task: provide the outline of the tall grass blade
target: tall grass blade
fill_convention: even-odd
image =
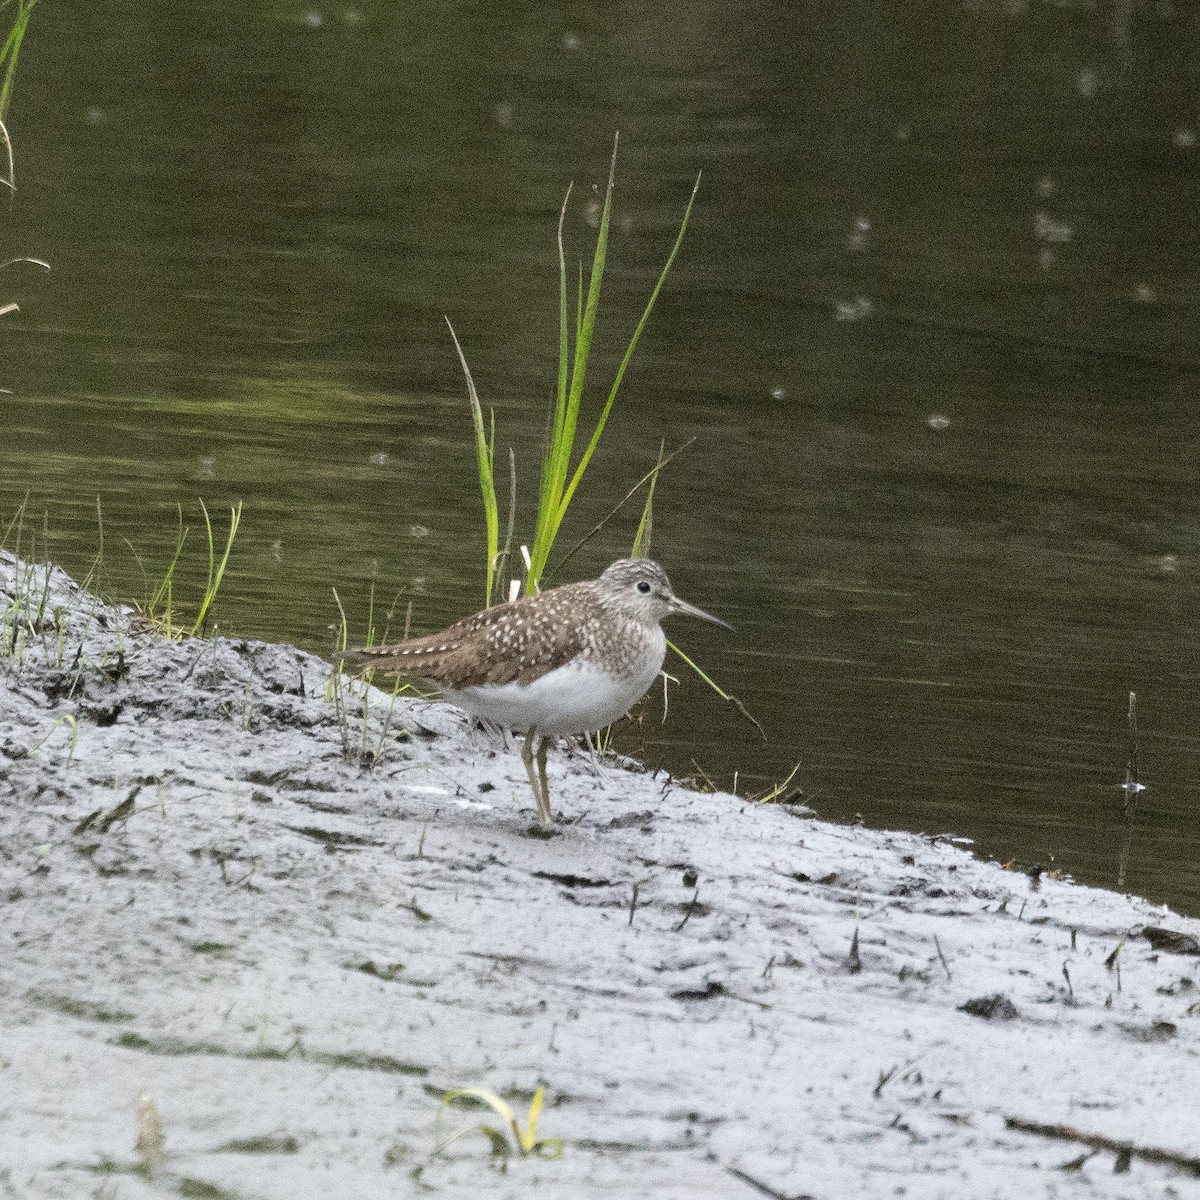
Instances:
[[[561,209],[557,231],[557,245],[560,281],[560,312],[559,355],[557,379],[554,436],[556,442],[560,437],[566,408],[570,367],[570,334],[568,320],[568,301],[564,239],[564,224],[573,187],[573,181],[568,184]]]
[[[602,283],[605,268],[619,138],[615,138],[605,196],[589,278],[586,301],[583,307],[582,320],[578,321],[570,384],[561,441],[552,457],[555,474],[551,492],[561,510],[561,500],[567,477],[590,356],[590,348],[598,315]],[[582,269],[579,286],[582,292]],[[544,557],[539,566],[544,566]]]
[[[214,541],[211,521],[206,507],[201,499],[200,504],[203,512],[207,534],[209,563],[206,589],[195,621],[191,630],[193,637],[204,629],[207,615],[219,592],[225,571],[240,524],[242,509],[241,501],[231,508],[230,526],[223,552],[214,569]]]
[[[585,300],[581,264],[576,301],[575,343],[572,357],[569,344],[565,255],[562,237],[565,202],[559,225],[560,317],[559,381],[550,443],[544,458],[537,520],[526,591],[535,592],[544,572],[555,539],[602,436],[634,352],[683,241],[701,181],[698,176],[670,252],[626,349],[604,404],[579,461],[571,468],[589,356],[598,313],[611,217],[618,139],[614,139],[614,148]]]
[[[451,334],[466,381],[475,435],[478,474],[485,513],[487,552],[485,603],[491,605],[499,549],[499,520],[494,478],[494,412],[491,425],[492,435],[490,441],[485,426],[482,407],[465,356],[448,315],[445,320]]]
[[[557,246],[560,290],[559,305],[559,355],[554,407],[548,425],[548,434],[543,454],[534,543],[544,539],[547,522],[555,506],[552,500],[552,489],[556,473],[551,464],[554,448],[562,443],[568,399],[568,382],[570,370],[570,336],[564,231],[565,219],[573,187],[573,180],[568,186],[560,212],[557,230]],[[576,338],[579,332],[576,324]]]
[[[178,505],[178,530],[174,552],[167,569],[145,606],[145,614],[151,621],[165,626],[165,636],[169,639],[173,636],[172,629],[173,607],[172,603],[173,579],[189,530],[183,523],[182,505]]]
[[[6,115],[10,100],[17,62],[29,19],[38,0],[17,0],[17,11],[12,26],[0,52],[0,64],[4,69],[3,81],[0,85],[0,122]]]
[[[624,375],[684,238],[700,183],[698,175],[675,241],[619,366],[607,399],[585,451],[561,499],[556,525],[561,522],[598,444],[617,396]]]
[[[606,257],[619,136],[614,141],[606,191],[589,278],[586,301],[579,310],[582,299],[582,265],[576,307],[576,332],[573,359],[568,347],[565,257],[561,235],[565,206],[560,218],[559,254],[560,258],[560,347],[559,380],[553,436],[545,459],[538,517],[526,590],[531,594],[537,588],[565,510],[563,496],[568,477],[593,334],[597,318]],[[570,358],[569,386],[564,382]]]

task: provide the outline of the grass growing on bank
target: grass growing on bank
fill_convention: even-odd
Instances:
[[[7,522],[0,516],[0,550],[13,554],[12,565],[0,564],[0,673],[19,676],[36,645],[40,663],[71,674],[63,694],[73,697],[85,672],[95,668],[119,675],[124,672],[126,618],[113,611],[109,621],[90,601],[89,594],[108,596],[126,589],[113,586],[105,557],[110,539],[97,502],[97,550],[80,582],[70,585],[71,603],[61,603],[64,580],[55,581],[48,516],[32,521],[27,496]],[[132,601],[136,626],[172,642],[216,634],[213,618],[241,528],[242,502],[231,504],[224,529],[203,500],[199,500],[201,556],[187,555],[188,545],[195,546],[194,525],[187,523],[183,507],[178,505],[176,530],[169,559],[160,573],[152,570],[127,538],[122,539],[143,578],[142,599]],[[394,739],[396,700],[406,689],[398,681],[382,704],[366,685],[342,675],[336,665],[347,644],[347,623],[340,597],[334,592],[342,621],[335,627],[334,666],[327,686],[325,699],[335,707],[345,759],[367,768],[378,766]],[[95,655],[88,652],[89,637],[97,620],[118,632],[117,647]],[[373,591],[368,637],[376,639]],[[378,632],[386,639],[395,604]]]
[[[58,669],[65,665],[68,631],[74,622],[75,612],[70,606],[51,605],[51,563],[48,552],[49,537],[48,522],[44,516],[40,530],[29,521],[27,496],[0,533],[0,551],[13,544],[14,570],[12,586],[0,593],[0,660],[8,669],[19,671],[24,664],[27,650],[33,642],[40,640],[45,661]],[[81,596],[91,585],[95,576],[95,564],[81,583]],[[83,633],[86,638],[87,624]]]
[[[618,144],[615,138],[601,219],[589,279],[586,304],[582,302],[583,269],[580,263],[576,300],[573,349],[571,342],[567,277],[563,230],[570,193],[569,188],[561,211],[557,238],[560,277],[559,358],[556,398],[549,442],[542,466],[535,537],[530,552],[531,562],[526,581],[526,592],[536,590],[567,511],[599,443],[617,397],[622,382],[637,345],[683,241],[700,183],[698,175],[671,249],[628,344],[587,443],[574,468],[572,463],[593,335],[597,321],[607,250]]]
[[[40,526],[30,519],[28,496],[0,529],[0,551],[10,548],[14,558],[12,585],[0,593],[0,662],[17,671],[24,665],[26,650],[35,639],[41,641],[44,662],[59,669],[67,665],[68,634],[73,646],[72,669],[81,670],[83,650],[94,615],[90,606],[81,625],[77,605],[52,604],[52,564],[48,518],[43,514]],[[221,543],[206,506],[200,501],[207,552],[207,573],[193,608],[180,603],[178,591],[181,558],[191,528],[184,524],[181,505],[174,553],[161,577],[152,584],[135,549],[126,542],[146,581],[144,598],[132,605],[147,628],[173,641],[205,635],[223,583],[241,521],[242,503],[231,506],[228,529]],[[104,521],[97,501],[97,551],[74,593],[80,602],[106,578]]]
[[[534,537],[520,547],[526,568],[524,590],[531,595],[538,590],[555,543],[607,425],[633,354],[684,240],[701,180],[697,177],[669,253],[632,334],[582,450],[577,453],[591,350],[597,324],[608,250],[619,139],[615,139],[585,294],[584,265],[581,259],[574,288],[569,286],[564,232],[573,186],[569,185],[560,210],[557,232],[559,279],[559,346],[556,388],[541,465]],[[517,486],[514,452],[509,450],[509,498],[507,535],[502,546],[500,538],[500,507],[496,478],[496,426],[494,409],[485,412],[459,339],[448,317],[447,322],[466,383],[473,428],[478,479],[483,503],[486,547],[484,598],[486,606],[518,594],[517,582],[505,587],[505,570],[512,558]],[[652,533],[654,493],[661,471],[682,447],[667,456],[661,444],[656,463],[605,518],[558,560],[560,567],[645,486],[645,502],[631,550],[633,557],[648,556]],[[672,642],[667,644],[721,698],[732,705],[762,732],[761,727],[738,699],[724,690]]]
[[[137,606],[142,617],[158,632],[170,640],[199,636],[206,631],[209,614],[219,592],[241,521],[242,503],[231,506],[229,525],[223,549],[218,557],[213,524],[206,506],[201,499],[199,503],[203,517],[207,551],[207,579],[194,616],[189,620],[178,607],[175,592],[175,576],[190,529],[184,522],[182,505],[178,505],[178,523],[174,554],[162,577],[144,602]]]
[[[349,643],[349,622],[340,596],[335,588],[333,593],[339,614],[339,622],[334,626],[333,667],[326,685],[326,701],[335,707],[344,761],[368,768],[375,768],[383,759],[392,726],[397,697],[412,688],[399,679],[393,681],[382,725],[378,726],[373,737],[371,727],[371,688],[369,680],[358,682],[342,670]],[[374,592],[372,588],[367,645],[374,644]],[[382,636],[386,638],[386,625]],[[357,732],[353,726],[357,719]]]
[[[542,459],[534,536],[528,548],[528,565],[524,587],[530,595],[538,589],[557,537],[602,436],[617,399],[625,373],[683,241],[700,184],[698,175],[670,252],[633,333],[582,451],[576,456],[584,395],[607,258],[618,145],[615,138],[606,189],[585,295],[583,264],[580,260],[576,287],[569,288],[564,230],[572,189],[568,187],[559,216],[557,241],[559,273],[559,350],[555,401],[548,420],[548,436]],[[459,341],[450,327],[467,383],[475,437],[477,469],[484,507],[487,550],[485,597],[489,606],[496,597],[503,569],[511,550],[512,506],[510,502],[510,538],[502,551],[499,538],[499,504],[495,480],[495,427],[494,410],[485,415]],[[511,491],[515,496],[515,473],[511,473]]]

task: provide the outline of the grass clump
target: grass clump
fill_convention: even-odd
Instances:
[[[344,760],[366,768],[375,768],[382,761],[387,747],[398,696],[411,687],[398,679],[393,681],[385,714],[381,726],[377,723],[373,735],[371,715],[371,688],[368,680],[356,682],[355,678],[344,673],[343,666],[349,643],[349,622],[340,596],[335,588],[333,594],[339,613],[339,622],[334,626],[333,667],[326,685],[326,702],[334,704]],[[368,622],[368,645],[374,644],[374,594],[373,589]]]
[[[561,528],[606,428],[633,355],[684,240],[701,180],[697,177],[667,257],[625,349],[610,386],[581,451],[576,450],[581,437],[582,409],[607,260],[619,139],[615,139],[586,289],[582,260],[574,287],[569,283],[564,231],[573,185],[568,186],[559,215],[557,241],[559,276],[559,330],[557,378],[541,465],[534,535],[530,544],[520,546],[525,565],[524,591],[529,595],[538,591]],[[447,322],[466,382],[473,427],[478,479],[483,503],[486,541],[485,604],[516,597],[519,589],[515,579],[506,589],[503,577],[512,553],[516,503],[515,457],[510,449],[508,530],[503,546],[500,537],[500,508],[496,479],[496,426],[494,409],[485,413],[461,344],[448,317]],[[661,444],[655,465],[595,527],[558,560],[562,565],[644,487],[647,493],[631,551],[634,557],[648,557],[652,533],[654,494],[659,475],[681,447],[669,455]],[[667,643],[723,700],[732,704],[762,732],[761,728],[740,702],[717,684],[671,641]]]
[[[521,546],[527,567],[524,588],[528,595],[538,590],[561,527],[604,432],[631,359],[681,247],[702,179],[698,174],[673,243],[625,351],[584,448],[576,459],[576,448],[591,348],[597,322],[607,255],[619,139],[615,139],[585,298],[583,263],[579,263],[573,318],[564,239],[564,227],[572,189],[569,185],[560,213],[557,234],[559,277],[559,346],[556,390],[541,467],[535,532],[531,547]],[[461,346],[451,325],[451,333],[466,380],[474,430],[477,468],[484,508],[487,551],[485,595],[487,605],[508,597],[497,587],[511,553],[516,502],[516,475],[510,450],[510,496],[507,540],[501,548],[499,510],[495,478],[495,410],[485,415]],[[661,444],[656,463],[612,510],[560,559],[564,563],[645,486],[647,492],[631,551],[632,557],[648,557],[652,533],[654,492],[660,473],[683,446],[668,454]],[[668,645],[719,697],[732,705],[762,732],[761,727],[737,698],[729,694],[671,641]]]
[[[549,416],[549,430],[541,466],[534,537],[528,549],[525,591],[532,594],[539,586],[561,526],[602,437],[630,361],[681,246],[701,180],[698,175],[671,249],[637,324],[582,452],[575,456],[591,349],[596,326],[607,258],[618,143],[615,139],[607,184],[585,295],[583,262],[579,266],[576,288],[569,288],[563,230],[573,187],[568,187],[560,213],[557,241],[559,273],[559,355],[554,405]],[[499,506],[495,481],[495,412],[485,415],[460,344],[450,328],[466,379],[474,429],[478,476],[484,504],[487,551],[485,594],[489,606],[497,596],[497,586],[511,551],[512,505],[510,511],[508,543],[501,549],[499,537]],[[515,471],[511,488],[515,494]]]
[[[53,567],[48,554],[49,533],[43,518],[40,540],[36,526],[28,522],[28,500],[26,496],[0,534],[0,550],[12,544],[13,570],[11,587],[0,593],[0,662],[7,670],[19,672],[24,665],[29,646],[40,643],[44,661],[57,669],[67,665],[68,635],[76,623],[77,605],[53,604]],[[96,569],[94,564],[81,584],[77,595],[79,602],[93,581]],[[92,616],[89,612],[79,633],[80,642],[86,639]]]
[[[107,601],[96,604],[92,599],[106,591],[104,522],[97,502],[98,548],[87,571],[79,581],[55,580],[56,568],[50,558],[48,520],[43,514],[41,528],[29,520],[27,496],[0,531],[0,549],[11,550],[11,561],[0,573],[10,575],[9,585],[0,591],[0,670],[18,675],[26,664],[31,648],[39,648],[38,661],[49,667],[70,672],[72,679],[64,694],[73,695],[84,671],[96,661],[84,651],[91,647],[91,637]],[[156,583],[152,584],[135,549],[125,540],[145,580],[144,600],[133,605],[146,629],[174,641],[207,634],[212,611],[222,586],[240,524],[242,503],[231,506],[229,528],[223,540],[217,537],[207,507],[200,501],[206,539],[207,572],[202,585],[192,585],[198,599],[184,611],[176,592],[181,559],[189,532],[179,509],[179,529],[171,562]],[[127,623],[122,618],[113,625],[117,675],[123,673]],[[112,671],[101,659],[101,669]]]
[[[241,500],[230,508],[230,522],[223,549],[218,556],[212,521],[206,506],[200,499],[207,545],[207,579],[195,615],[189,620],[182,615],[176,603],[175,590],[175,575],[190,529],[184,525],[182,505],[178,506],[178,531],[173,556],[163,576],[143,604],[138,606],[141,616],[158,632],[172,641],[202,635],[206,630],[209,613],[219,592],[241,521],[242,505]]]

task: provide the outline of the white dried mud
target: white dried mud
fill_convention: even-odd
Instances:
[[[1107,891],[1006,871],[938,838],[827,825],[802,811],[692,792],[662,777],[552,754],[551,793],[567,819],[553,838],[532,836],[532,802],[520,761],[444,705],[401,702],[382,736],[386,698],[373,693],[366,742],[386,747],[378,766],[360,765],[360,703],[349,705],[350,751],[327,689],[330,665],[295,648],[225,639],[173,643],[137,630],[129,612],[100,603],[64,575],[0,560],[0,1197],[392,1197],[418,1194],[581,1197],[1158,1197],[1200,1195],[1200,923]],[[505,1094],[523,1117],[534,1088],[546,1087],[539,1134],[564,1141],[561,1159],[494,1159],[477,1129],[435,1155],[435,1119],[443,1090],[474,1084]],[[457,1107],[443,1114],[442,1135],[495,1118]]]

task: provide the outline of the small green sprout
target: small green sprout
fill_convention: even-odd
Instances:
[[[445,1093],[438,1111],[438,1123],[441,1118],[442,1110],[457,1099],[466,1098],[481,1102],[491,1108],[506,1124],[506,1130],[485,1123],[471,1128],[479,1129],[488,1139],[494,1156],[508,1159],[515,1152],[521,1157],[534,1156],[549,1160],[561,1158],[563,1151],[563,1141],[558,1138],[538,1138],[537,1125],[545,1090],[540,1086],[532,1098],[525,1127],[522,1127],[513,1108],[500,1095],[481,1087],[470,1087]],[[464,1129],[438,1145],[435,1152],[439,1152],[471,1129]]]
[[[75,715],[65,714],[56,719],[47,734],[32,749],[36,751],[46,744],[58,729],[62,726],[66,726],[70,732],[69,750],[66,764],[69,768],[73,760],[76,748],[78,733],[78,729]]]
[[[786,802],[786,798],[789,794],[790,785],[800,769],[801,763],[798,762],[789,774],[782,782],[777,784],[759,798],[758,802],[762,804],[770,804],[782,802]]]

